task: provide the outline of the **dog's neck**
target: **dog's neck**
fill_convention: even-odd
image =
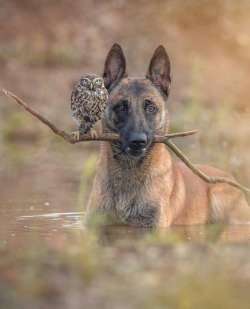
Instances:
[[[171,161],[170,156],[163,144],[158,143],[151,146],[144,157],[133,157],[129,156],[118,146],[111,142],[102,142],[101,144],[100,161],[100,165],[104,166],[111,178],[116,178],[118,171],[120,176],[123,173],[130,173],[130,179],[140,177],[140,179],[147,176],[152,168],[157,169],[161,166],[161,164],[167,165],[171,162],[166,162],[166,154],[170,158],[167,161]],[[157,164],[152,164],[151,165],[152,161],[157,161]],[[164,152],[165,156],[162,156]]]

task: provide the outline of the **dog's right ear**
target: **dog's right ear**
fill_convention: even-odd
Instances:
[[[126,60],[124,54],[120,45],[116,44],[114,44],[111,48],[107,56],[104,67],[103,80],[104,78],[105,87],[109,90],[107,91],[111,91],[113,88],[122,78],[127,76],[126,69]]]

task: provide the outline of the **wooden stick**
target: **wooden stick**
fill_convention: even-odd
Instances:
[[[98,138],[94,139],[92,138],[90,134],[87,134],[79,137],[81,138],[77,141],[74,138],[74,133],[69,134],[63,130],[58,128],[50,121],[45,117],[32,108],[22,100],[12,93],[3,88],[0,88],[1,91],[5,93],[5,95],[12,99],[13,100],[33,115],[47,126],[56,134],[60,136],[67,141],[72,144],[79,143],[77,142],[91,141],[108,141],[119,142],[120,140],[119,135],[113,134],[105,134],[107,133],[98,134]],[[178,133],[168,134],[164,136],[155,136],[154,138],[154,142],[163,142],[166,138],[168,139],[177,137],[181,137],[185,136],[192,135],[198,132],[197,130],[195,131],[180,132]]]
[[[194,173],[206,182],[211,184],[220,183],[225,183],[237,188],[246,194],[250,194],[250,189],[243,186],[237,182],[230,179],[224,177],[208,176],[199,170],[170,140],[171,138],[182,137],[192,135],[198,132],[197,130],[193,131],[181,132],[161,136],[155,136],[152,142],[163,143],[171,149]],[[105,133],[99,134],[97,139],[92,139],[91,135],[87,134],[80,137],[79,141],[74,140],[74,133],[70,134],[58,128],[50,121],[45,117],[32,108],[19,98],[10,92],[0,87],[0,89],[7,96],[13,100],[24,108],[47,126],[56,134],[60,136],[65,140],[72,144],[80,142],[89,141],[106,141],[119,142],[120,140],[119,136],[114,134],[109,134]]]
[[[210,176],[210,177],[205,174],[201,171],[186,157],[184,153],[179,150],[170,140],[166,139],[163,143],[168,146],[194,173],[206,182],[211,184],[220,183],[225,183],[230,185],[239,189],[246,194],[250,195],[250,189],[247,189],[249,188],[243,186],[237,182],[230,179],[224,177]]]

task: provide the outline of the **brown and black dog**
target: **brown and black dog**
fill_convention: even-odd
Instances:
[[[118,133],[121,139],[121,143],[107,142],[102,142],[100,156],[96,174],[86,213],[87,219],[95,214],[102,214],[112,219],[112,222],[131,225],[137,227],[166,227],[172,225],[200,224],[220,220],[233,224],[250,222],[250,209],[246,201],[237,189],[225,184],[208,185],[183,164],[173,160],[163,144],[159,143],[152,143],[154,135],[165,135],[168,131],[169,119],[166,101],[168,97],[171,83],[169,58],[163,46],[157,48],[152,58],[145,78],[132,78],[127,76],[126,69],[126,61],[120,45],[114,44],[107,56],[104,69],[104,75],[105,85],[109,92],[109,102],[102,121],[103,132]],[[198,166],[206,175],[222,176],[232,178],[232,176],[224,172],[208,166]]]

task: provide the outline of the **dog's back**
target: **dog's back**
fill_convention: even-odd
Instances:
[[[114,222],[133,225],[139,227],[147,227],[191,224],[204,223],[217,220],[223,220],[229,223],[235,223],[250,222],[250,210],[246,202],[237,189],[225,184],[208,185],[183,164],[173,160],[163,144],[151,143],[155,134],[163,135],[167,133],[169,124],[168,112],[166,103],[170,89],[170,62],[165,50],[161,45],[155,52],[150,63],[146,78],[127,78],[126,63],[122,50],[116,43],[110,50],[105,63],[104,76],[105,84],[110,94],[109,102],[102,123],[104,132],[118,133],[121,139],[121,143],[102,142],[99,162],[87,210],[88,217],[94,214],[103,214]],[[232,177],[212,167],[201,166],[200,169],[209,175]]]

